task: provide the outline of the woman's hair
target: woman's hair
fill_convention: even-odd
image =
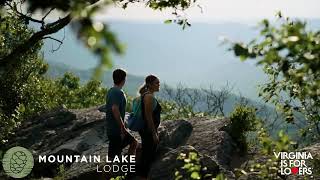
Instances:
[[[155,75],[148,75],[145,79],[145,81],[143,85],[139,88],[139,94],[141,95],[145,93],[153,82],[158,79]]]

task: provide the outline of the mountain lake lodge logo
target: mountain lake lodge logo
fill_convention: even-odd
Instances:
[[[25,177],[30,174],[31,171],[34,165],[34,159],[32,153],[28,150],[26,148],[17,146],[10,149],[4,154],[2,162],[3,168],[6,174],[11,177],[16,178],[21,178]]]

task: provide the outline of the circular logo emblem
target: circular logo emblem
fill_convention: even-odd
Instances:
[[[6,172],[6,174],[14,178],[22,178],[28,175],[31,171],[34,165],[34,161],[33,156],[30,151],[25,148],[17,146],[10,149],[4,154],[2,162],[4,171]]]

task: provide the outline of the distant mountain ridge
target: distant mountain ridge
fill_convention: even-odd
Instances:
[[[227,51],[228,45],[221,46],[220,36],[226,36],[235,39],[246,40],[253,36],[252,32],[254,32],[250,26],[236,23],[208,24],[195,23],[189,28],[183,30],[177,25],[169,25],[158,23],[146,24],[135,22],[111,22],[110,29],[115,32],[120,41],[125,44],[127,48],[125,54],[122,56],[113,55],[113,61],[114,67],[120,67],[126,69],[129,73],[144,77],[149,74],[154,74],[158,76],[161,81],[173,86],[180,82],[185,84],[189,87],[196,88],[212,84],[216,87],[221,87],[227,82],[236,85],[236,90],[240,91],[245,95],[251,98],[257,98],[256,85],[264,80],[263,72],[250,63],[243,63],[233,56],[233,52]],[[94,68],[98,63],[98,58],[89,52],[78,40],[68,26],[65,31],[65,40],[59,50],[51,54],[52,46],[55,47],[56,43],[45,39],[45,44],[43,48],[45,59],[56,62],[63,62],[79,69],[85,69]],[[55,38],[63,37],[63,31],[54,35]]]
[[[82,84],[91,79],[94,69],[85,70],[81,70],[74,68],[62,63],[53,62],[49,61],[49,69],[47,73],[48,76],[53,78],[62,77],[64,73],[69,72],[73,73],[80,78]],[[136,96],[138,89],[143,83],[144,77],[137,76],[129,74],[127,74],[127,79],[125,84],[124,89],[130,96]],[[225,103],[224,108],[226,114],[230,113],[233,109],[236,103],[240,98],[238,95],[230,93]],[[104,87],[110,88],[113,84],[112,75],[112,71],[110,70],[104,73],[101,79]],[[171,100],[163,90],[163,84],[161,84],[160,92],[156,94],[159,98],[167,100]],[[205,102],[199,104],[194,108],[204,112],[205,109]],[[247,98],[250,105],[261,105],[261,103]],[[192,91],[196,88],[191,88],[185,87],[189,93],[187,94],[192,94]],[[168,86],[171,90],[174,95],[176,91],[175,87]],[[204,92],[200,91],[199,92],[198,96],[204,96]]]

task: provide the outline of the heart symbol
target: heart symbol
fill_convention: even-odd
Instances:
[[[291,169],[291,173],[295,175],[296,174],[298,173],[299,169],[296,167],[292,167]]]

